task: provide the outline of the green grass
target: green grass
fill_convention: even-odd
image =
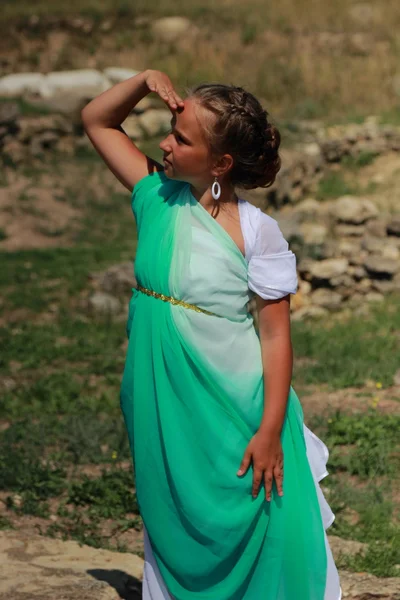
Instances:
[[[332,450],[330,454],[330,472],[339,474],[344,471],[350,475],[357,475],[361,481],[375,478],[382,475],[394,478],[400,466],[400,456],[395,451],[399,449],[398,434],[400,427],[400,415],[388,415],[376,413],[376,409],[369,407],[366,413],[356,416],[344,413],[338,410],[327,419],[323,418],[314,419],[312,423],[320,432],[327,444]],[[346,452],[342,453],[344,447]]]
[[[2,530],[11,529],[12,527],[11,521],[6,517],[1,515],[0,516],[0,531]]]
[[[346,182],[341,172],[328,172],[320,179],[316,196],[318,200],[333,199],[345,195],[357,194],[357,187]]]
[[[0,104],[12,103],[17,105],[20,114],[26,116],[38,116],[42,115],[53,114],[52,110],[39,106],[30,103],[23,98],[17,97],[12,97],[6,98],[0,97]]]
[[[369,165],[373,163],[378,154],[374,152],[370,151],[361,151],[358,155],[354,156],[347,155],[342,158],[341,163],[344,167],[348,169],[355,170]]]
[[[367,480],[364,487],[358,489],[352,484],[342,484],[338,475],[329,475],[324,485],[328,486],[330,492],[329,503],[336,517],[333,526],[327,531],[332,535],[337,535],[344,539],[355,540],[366,544],[366,548],[355,555],[348,555],[344,553],[339,557],[336,564],[339,568],[359,572],[368,572],[380,577],[400,576],[396,567],[400,562],[400,528],[398,524],[399,508],[390,500],[392,491],[398,483],[398,478],[391,484],[389,479],[384,483],[378,483],[373,477]],[[356,523],[352,522],[346,513],[349,508],[357,518]]]
[[[305,322],[293,322],[292,327],[292,337],[296,357],[306,357],[315,360],[315,364],[305,365],[297,372],[295,363],[295,380],[302,385],[327,383],[332,390],[353,386],[363,385],[368,379],[382,382],[383,387],[393,385],[393,378],[398,368],[398,357],[400,350],[400,342],[398,332],[400,328],[400,311],[398,311],[398,295],[388,295],[385,302],[370,307],[370,317],[350,318],[344,322],[334,322],[333,318],[316,320],[313,324]]]
[[[138,513],[138,507],[135,495],[133,491],[133,482],[131,472],[120,470],[103,471],[101,477],[95,478],[84,476],[81,481],[71,484],[67,502],[76,506],[89,506],[97,513],[99,517],[116,519],[130,513]]]
[[[400,449],[398,434],[400,426],[400,416],[379,414],[371,407],[364,415],[350,415],[338,410],[329,417],[320,415],[309,420],[308,426],[324,440],[330,452],[328,467],[329,476],[322,481],[322,487],[330,492],[327,498],[336,518],[328,533],[347,539],[356,540],[367,544],[367,549],[354,556],[343,554],[337,560],[337,567],[354,571],[366,571],[380,577],[399,576],[398,570],[394,566],[400,563],[400,547],[399,506],[390,499],[399,487]],[[348,514],[349,508],[356,517],[356,521],[351,521]]]

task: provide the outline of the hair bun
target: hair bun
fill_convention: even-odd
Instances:
[[[229,172],[229,178],[230,184],[248,190],[272,185],[281,166],[279,150],[281,140],[279,131],[269,120],[269,114],[256,97],[242,87],[219,84],[210,84],[204,83],[189,89],[188,97],[193,98],[196,102],[206,113],[199,118],[208,147],[211,159],[217,158],[227,153],[233,157],[233,165]]]

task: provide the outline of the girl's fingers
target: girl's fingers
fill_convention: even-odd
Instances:
[[[167,90],[166,89],[167,99],[167,100],[171,107],[175,107],[177,106],[175,102],[174,93],[175,92],[171,89]]]
[[[176,103],[180,105],[184,105],[184,101],[177,95],[175,95],[175,99]]]
[[[182,107],[184,106],[184,102],[180,97],[175,94],[174,95],[171,103],[171,107],[174,108],[178,108],[178,106]]]
[[[272,481],[272,474],[268,471],[264,471],[264,483],[266,496],[266,500],[270,502],[271,497]]]
[[[239,476],[244,474],[247,470],[250,464],[252,455],[251,452],[248,447],[247,447],[240,466],[238,472],[237,470],[237,475]]]
[[[170,100],[169,93],[171,93],[164,88],[162,91],[162,98],[167,101],[169,101]]]
[[[274,475],[277,488],[279,496],[283,496],[283,465],[276,465],[274,469]]]
[[[164,91],[166,95],[165,98],[169,103],[172,109],[173,108],[177,108],[179,104],[180,105],[183,106],[183,101],[176,93],[174,89],[169,89]]]
[[[257,497],[259,490],[260,485],[262,478],[262,470],[254,470],[253,478],[252,495],[253,497]]]
[[[150,79],[147,83],[149,89],[157,94],[166,102],[173,108],[184,105],[183,101],[176,92],[171,85],[169,81],[162,81],[163,77],[162,76],[161,81],[157,81],[157,77]]]

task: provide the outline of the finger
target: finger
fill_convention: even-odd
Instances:
[[[170,89],[166,90],[168,101],[171,107],[176,108],[177,106],[174,96],[174,90]]]
[[[274,470],[274,475],[277,488],[279,496],[283,496],[283,466],[277,465]]]
[[[240,475],[244,474],[247,470],[250,464],[251,460],[251,452],[247,450],[246,450],[239,469],[236,475]]]
[[[160,90],[158,92],[161,98],[167,102],[168,102],[169,98],[169,94],[166,88],[160,88]]]
[[[179,104],[179,106],[184,106],[184,102],[180,97],[175,91],[176,90],[172,90],[170,91],[171,97],[171,106],[177,108]]]
[[[176,103],[183,106],[184,104],[183,98],[182,100],[176,93],[174,98],[176,102]]]
[[[262,470],[255,470],[253,476],[253,480],[252,493],[253,497],[257,497],[259,490],[260,485],[262,478],[262,474],[263,474]]]
[[[266,500],[269,501],[271,500],[272,478],[272,473],[269,471],[265,471],[264,474],[264,484],[265,488]]]

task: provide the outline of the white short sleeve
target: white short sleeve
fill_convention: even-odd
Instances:
[[[264,299],[278,299],[288,294],[293,294],[297,293],[298,283],[296,265],[296,256],[289,248],[288,244],[283,235],[276,220],[260,211],[258,228],[253,250],[248,265],[248,285],[250,289]]]

